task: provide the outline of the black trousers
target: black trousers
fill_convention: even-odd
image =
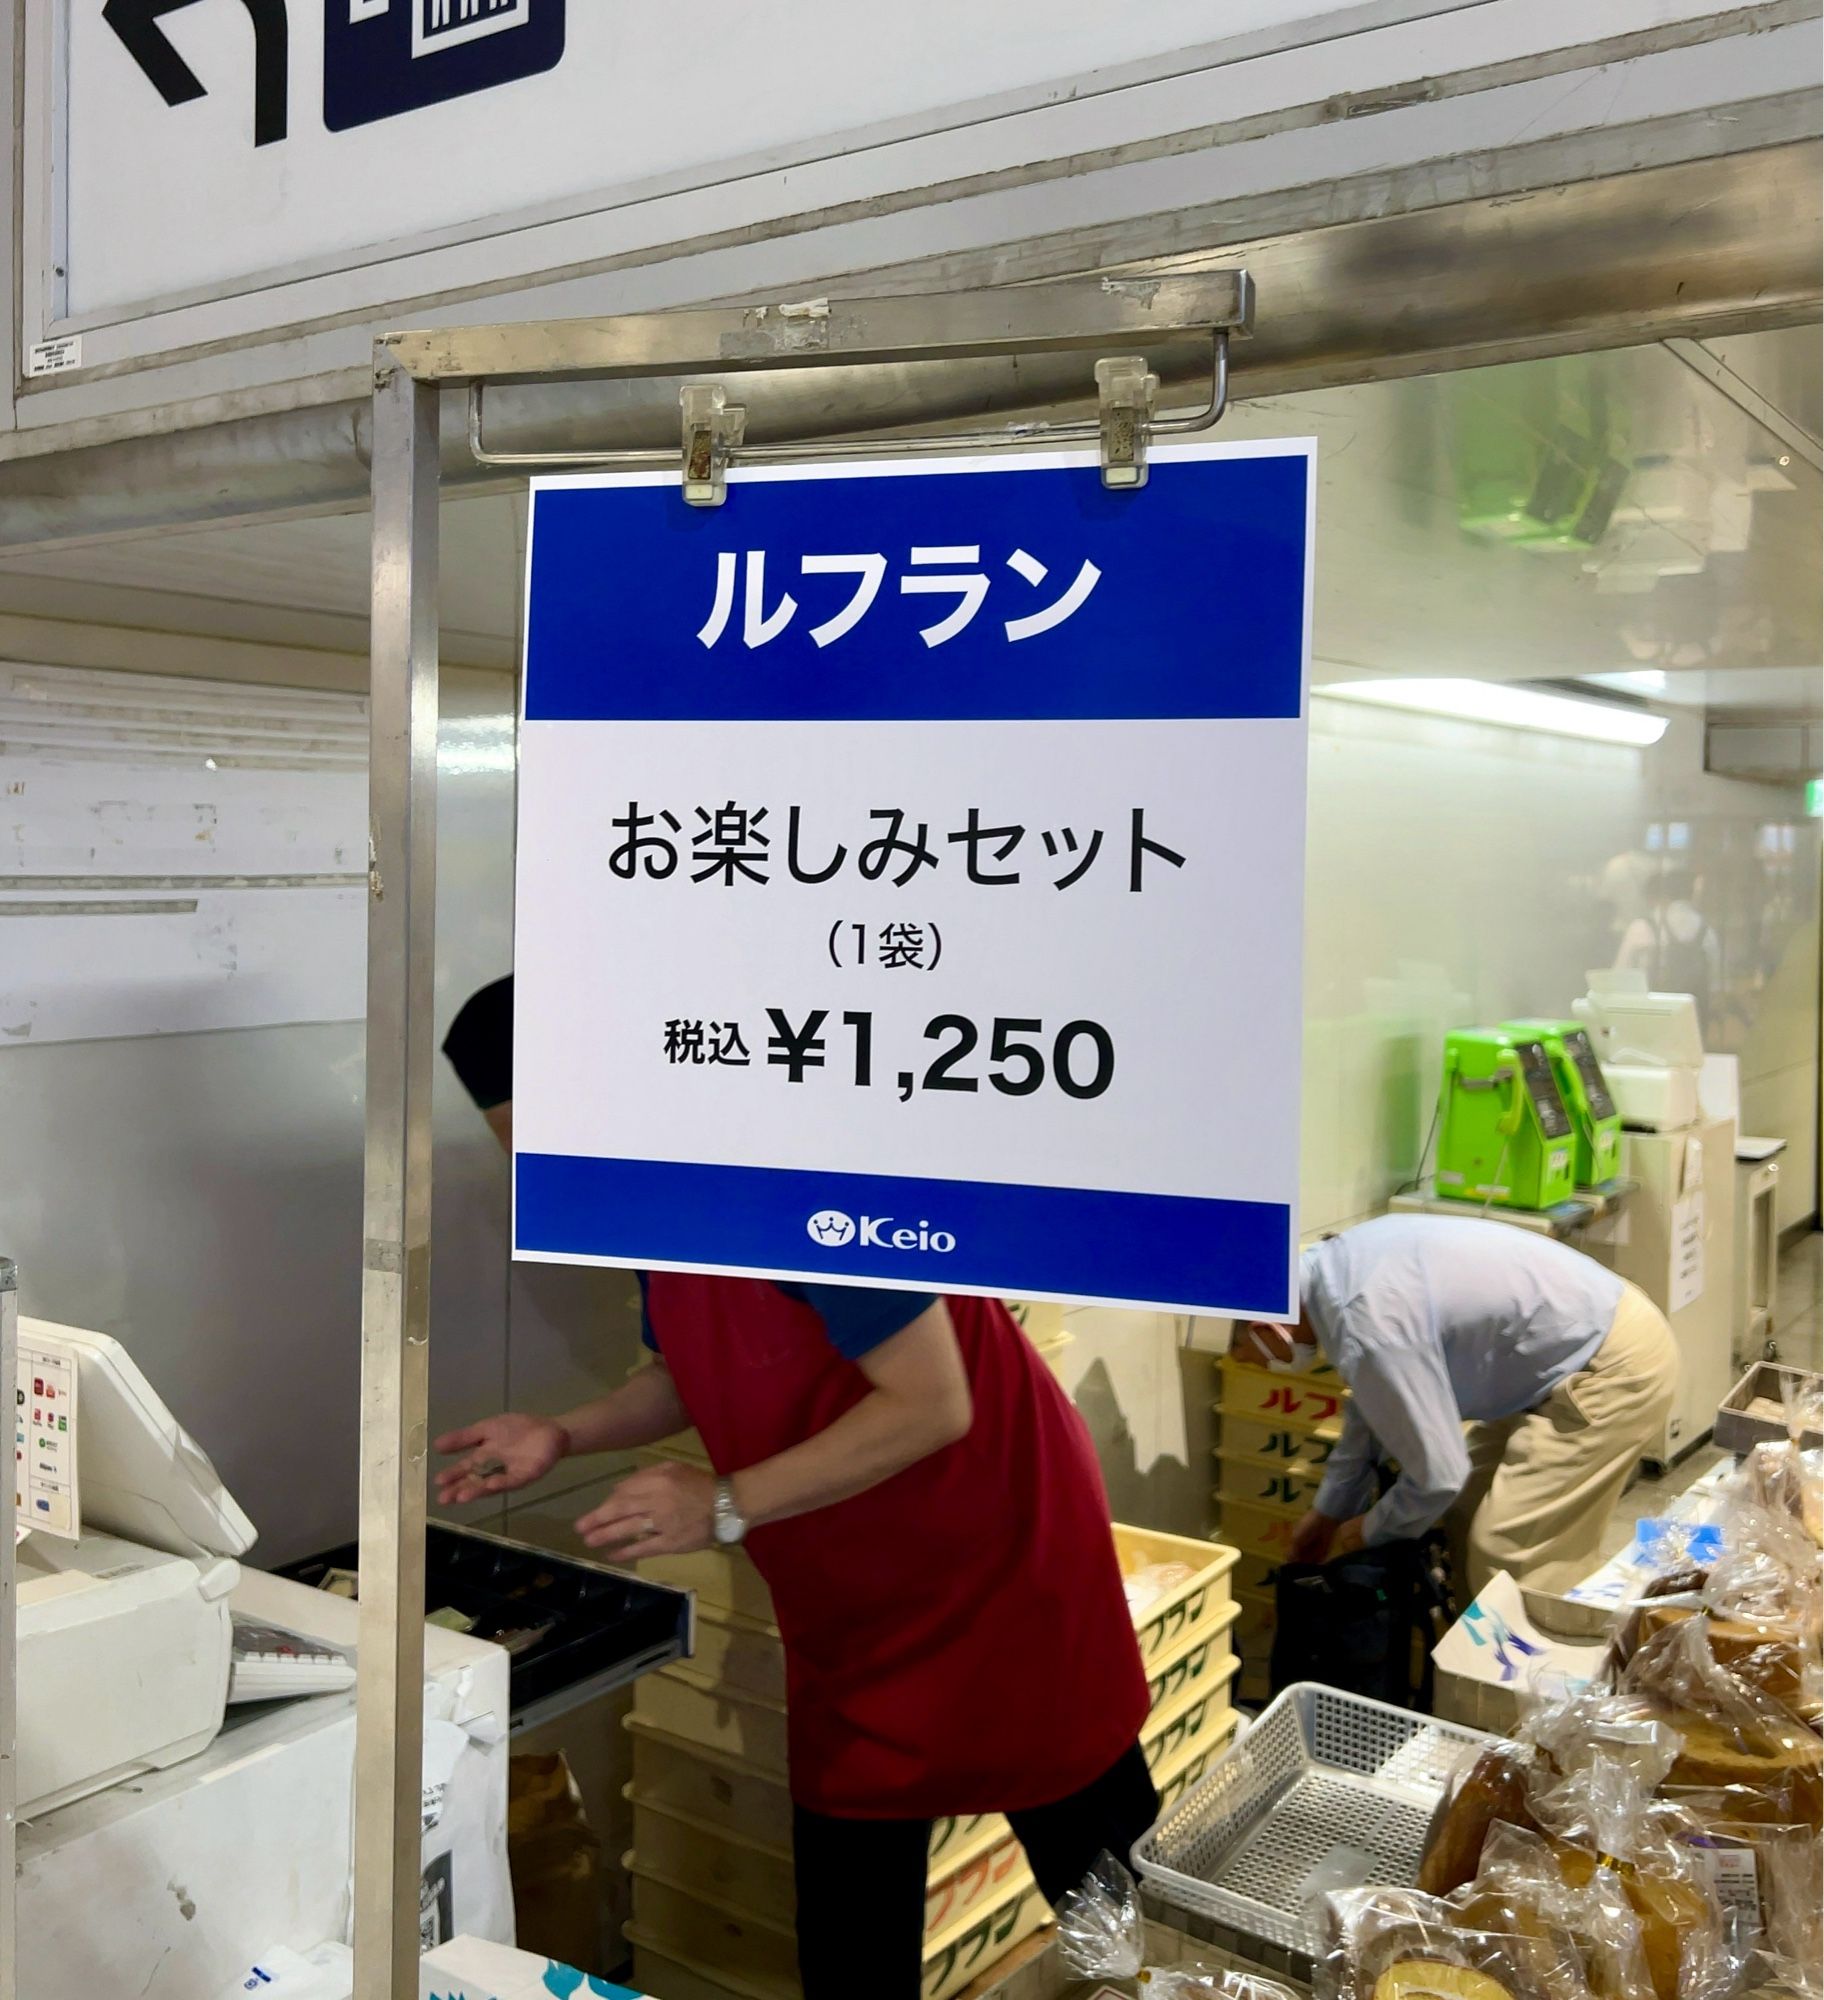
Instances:
[[[918,2000],[921,1984],[927,1862],[932,1829],[931,1820],[861,1820],[832,1818],[799,1807],[794,1810],[799,1956],[806,2000]],[[1137,1743],[1108,1771],[1077,1794],[1051,1805],[1007,1815],[1047,1900],[1054,1903],[1080,1883],[1105,1849],[1125,1863],[1132,1847],[1157,1818],[1158,1796]]]

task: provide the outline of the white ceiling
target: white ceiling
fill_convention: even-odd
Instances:
[[[1660,698],[1813,713],[1819,709],[1820,605],[1819,347],[1815,327],[1709,343],[1723,384],[1662,345],[1239,404],[1224,421],[1225,437],[1315,434],[1321,465],[1316,632],[1319,672],[1553,678],[1647,671],[1667,674]],[[299,622],[298,643],[359,649],[368,593],[367,515],[360,513],[176,533],[71,551],[0,556],[0,613],[16,609],[181,631],[260,612],[259,638]],[[1553,427],[1580,431],[1625,474],[1616,518],[1633,524],[1596,547],[1512,547],[1465,526],[1472,475],[1523,488]],[[516,636],[523,498],[498,494],[445,502],[441,615],[452,655],[507,666]],[[1686,562],[1694,573],[1654,576],[1648,557]],[[1631,565],[1641,588],[1618,594],[1609,587]]]

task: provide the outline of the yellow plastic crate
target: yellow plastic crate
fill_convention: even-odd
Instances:
[[[689,1664],[706,1679],[781,1702],[786,1698],[787,1681],[784,1648],[776,1628],[769,1623],[699,1604],[695,1652]]]
[[[1289,1560],[1291,1532],[1303,1509],[1295,1507],[1271,1506],[1224,1498],[1220,1502],[1222,1532],[1232,1540],[1245,1557],[1251,1555],[1264,1559],[1271,1568]]]
[[[773,1624],[773,1606],[769,1588],[744,1550],[719,1548],[690,1554],[647,1558],[639,1566],[639,1573],[651,1581],[696,1592],[700,1608],[730,1612],[769,1625]]]
[[[1228,1579],[1235,1562],[1235,1550],[1203,1540],[1114,1524],[1113,1537],[1124,1576],[1156,1563],[1183,1562],[1194,1572],[1190,1579],[1148,1608],[1137,1624],[1143,1656],[1149,1659],[1209,1624],[1230,1600]],[[639,1572],[658,1583],[696,1591],[700,1610],[733,1614],[777,1632],[769,1589],[744,1551],[715,1549],[684,1555],[646,1559]],[[674,1442],[649,1454],[655,1457],[671,1450]]]
[[[633,1977],[642,1991],[671,2000],[803,2000],[799,1981],[762,1983],[728,1972],[717,1977],[690,1957],[683,1945],[669,1942],[663,1948],[635,1923],[625,1926],[625,1936],[632,1949]]]
[[[1155,1711],[1179,1697],[1187,1689],[1218,1678],[1234,1657],[1232,1635],[1240,1608],[1232,1602],[1224,1606],[1214,1620],[1147,1666],[1151,1707]]]
[[[624,1858],[625,1868],[654,1876],[695,1894],[759,1918],[791,1923],[796,1906],[795,1873],[790,1844],[781,1847],[747,1839],[726,1827],[674,1814],[648,1803],[634,1785],[625,1789],[633,1814],[633,1847]]]
[[[788,1744],[785,1702],[709,1682],[687,1665],[673,1665],[643,1676],[635,1683],[634,1714],[637,1719],[683,1743],[706,1747],[736,1758],[782,1784],[788,1775]]]
[[[697,1896],[636,1866],[633,1870],[634,1919],[625,1933],[636,1950],[635,1970],[642,1983],[652,1983],[650,1973],[641,1973],[640,1952],[674,1961],[701,1979],[722,1983],[747,2000],[792,2000],[798,1993],[795,1938],[791,1927],[753,1919],[713,1899]],[[1047,1908],[1029,1874],[928,1942],[924,1960],[922,2000],[948,2000],[1048,1920]]]
[[[1221,1409],[1237,1418],[1272,1424],[1277,1429],[1309,1432],[1340,1420],[1348,1394],[1339,1376],[1325,1368],[1298,1375],[1278,1373],[1248,1364],[1225,1355],[1221,1360]]]
[[[1260,1554],[1244,1551],[1240,1555],[1234,1574],[1234,1587],[1237,1597],[1265,1595],[1271,1597],[1274,1593],[1273,1574],[1285,1559],[1282,1555]]]
[[[1218,1403],[1213,1406],[1220,1421],[1218,1448],[1221,1452],[1320,1468],[1327,1463],[1341,1436],[1341,1419],[1328,1421],[1310,1429],[1292,1428],[1282,1420],[1243,1416]]]
[[[1028,1873],[1022,1883],[1014,1884],[927,1944],[923,1967],[922,2000],[950,2000],[1050,1920],[1051,1911]]]
[[[1220,1504],[1236,1501],[1251,1505],[1289,1509],[1295,1517],[1310,1509],[1323,1476],[1313,1469],[1287,1465],[1284,1461],[1250,1458],[1232,1454],[1225,1449],[1217,1452],[1218,1481],[1216,1495]]]
[[[1163,1760],[1161,1769],[1153,1774],[1162,1814],[1207,1774],[1217,1758],[1226,1750],[1239,1728],[1241,1717],[1236,1709],[1227,1706],[1221,1713],[1219,1726],[1208,1731],[1202,1741],[1189,1746],[1174,1758]]]
[[[1238,1593],[1239,1618],[1236,1628],[1236,1648],[1244,1661],[1261,1654],[1270,1646],[1276,1619],[1276,1601],[1273,1593]]]
[[[1221,1739],[1233,1723],[1231,1692],[1239,1665],[1232,1655],[1219,1673],[1209,1676],[1201,1686],[1190,1688],[1149,1717],[1141,1732],[1141,1747],[1157,1784],[1157,1773],[1174,1769],[1188,1758]]]
[[[1129,1575],[1158,1563],[1185,1563],[1193,1572],[1190,1578],[1146,1609],[1135,1622],[1143,1656],[1149,1663],[1211,1627],[1231,1600],[1229,1578],[1237,1560],[1235,1549],[1194,1538],[1172,1535],[1115,1524],[1113,1532],[1123,1574]]]
[[[1068,1343],[1071,1338],[1064,1330],[1064,1306],[1058,1301],[1007,1300],[1008,1310],[1035,1347],[1044,1350],[1048,1345]]]
[[[731,1975],[767,1991],[794,1991],[798,1984],[795,1930],[789,1910],[776,1920],[766,1920],[663,1879],[637,1862],[630,1867],[633,1901],[633,1924],[660,1949],[683,1955],[712,1977],[724,1979]]]
[[[791,1804],[783,1773],[751,1764],[736,1755],[681,1739],[634,1713],[623,1723],[633,1741],[633,1789],[660,1808],[784,1848],[791,1842]],[[1006,1820],[993,1814],[941,1818],[934,1824],[931,1853],[934,1865],[991,1828],[1007,1833]]]
[[[755,1841],[722,1825],[673,1814],[645,1801],[635,1786],[625,1789],[634,1814],[634,1845],[625,1865],[762,1921],[789,1922],[796,1907],[795,1867],[790,1846]],[[1028,1871],[1022,1849],[1004,1820],[981,1821],[981,1831],[928,1869],[926,1899],[926,1936],[940,1937],[992,1898],[1002,1902]]]
[[[626,1795],[681,1817],[735,1832],[787,1849],[792,1839],[792,1804],[784,1781],[739,1758],[679,1740],[635,1714],[624,1719],[632,1750],[632,1779]]]
[[[767,1801],[761,1823],[773,1837],[756,1839],[732,1828],[726,1809],[741,1802],[736,1793],[710,1793],[714,1818],[704,1818],[676,1807],[675,1765],[651,1754],[669,1746],[638,1732],[634,1737],[635,1779],[624,1791],[634,1811],[634,1848],[628,1866],[646,1869],[691,1891],[758,1917],[792,1908],[795,1884],[790,1853],[790,1812],[783,1795],[776,1812]],[[1002,1900],[1026,1864],[1007,1822],[997,1817],[974,1820],[972,1835],[951,1843],[953,1852],[933,1860],[927,1887],[927,1935],[938,1936],[993,1897]],[[1203,1776],[1232,1739],[1241,1717],[1226,1705],[1172,1756],[1161,1758],[1155,1777],[1163,1811]],[[763,1780],[749,1778],[749,1786],[768,1789]]]

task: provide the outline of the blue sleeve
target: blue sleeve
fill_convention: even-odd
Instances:
[[[655,1354],[660,1352],[649,1309],[649,1290],[647,1274],[642,1270],[636,1274],[639,1288],[642,1343]]]
[[[1382,1450],[1400,1466],[1399,1478],[1366,1515],[1364,1534],[1367,1545],[1421,1536],[1441,1519],[1468,1480],[1472,1468],[1463,1437],[1462,1421],[1441,1352],[1428,1342],[1379,1346],[1362,1352],[1350,1381],[1355,1404]]]
[[[939,1300],[934,1294],[817,1283],[779,1283],[778,1290],[808,1305],[819,1315],[832,1345],[846,1358],[854,1362],[908,1326]]]
[[[1337,1520],[1349,1519],[1368,1510],[1376,1495],[1375,1468],[1379,1454],[1375,1438],[1358,1405],[1352,1400],[1345,1408],[1341,1437],[1325,1466],[1324,1475],[1312,1503],[1315,1510]]]

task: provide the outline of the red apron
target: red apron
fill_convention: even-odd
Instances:
[[[771,1589],[787,1658],[792,1796],[810,1810],[851,1818],[922,1818],[1028,1809],[1062,1800],[1101,1776],[1134,1742],[1148,1709],[1148,1691],[1110,1532],[1106,1495],[1086,1425],[999,1301],[948,1299],[974,1396],[974,1422],[968,1436],[859,1496],[751,1533],[748,1548]],[[767,1282],[652,1272],[647,1305],[659,1348],[718,1473],[736,1473],[821,1432],[869,1392],[865,1375],[833,1348],[815,1311]]]

